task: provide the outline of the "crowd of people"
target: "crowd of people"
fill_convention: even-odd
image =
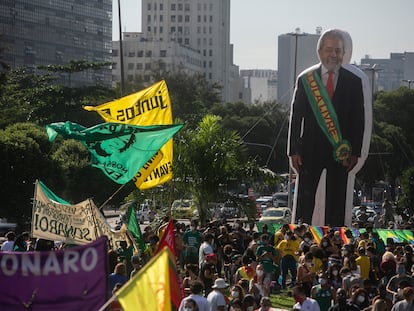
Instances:
[[[413,247],[409,244],[395,244],[392,238],[383,241],[375,230],[368,228],[355,237],[352,230],[346,230],[345,234],[349,243],[345,244],[338,231],[331,229],[317,242],[306,224],[294,226],[285,224],[273,234],[265,224],[260,232],[253,226],[245,226],[242,220],[237,220],[231,224],[223,220],[212,222],[200,229],[197,220],[192,220],[190,226],[175,221],[175,243],[180,281],[184,295],[179,311],[230,310],[274,310],[270,298],[284,290],[285,294],[291,292],[295,302],[293,309],[324,311],[351,310],[407,310],[414,306],[414,266]],[[159,235],[148,225],[143,232],[143,237],[149,248],[149,254],[135,254],[131,241],[121,241],[118,250],[108,250],[109,276],[109,295],[117,290],[144,266],[150,255],[157,247]],[[12,232],[8,232],[0,251],[56,250],[56,244],[42,239],[32,240],[29,233],[25,232],[17,236]]]

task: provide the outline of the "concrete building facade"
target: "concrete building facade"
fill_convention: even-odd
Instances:
[[[2,60],[13,68],[24,68],[30,72],[37,72],[37,65],[55,65],[66,64],[73,60],[95,62],[111,62],[112,30],[112,0],[93,0],[89,1],[69,0],[56,0],[52,1],[36,0],[1,0],[0,5],[0,46],[2,50]],[[82,85],[90,85],[98,83],[111,86],[111,72],[109,68],[97,71],[86,71],[79,73],[73,73],[70,78],[66,73],[61,73],[59,82],[65,84],[73,86]]]
[[[278,79],[277,92],[278,102],[285,106],[289,106],[291,102],[296,78],[298,74],[307,68],[319,62],[317,52],[317,43],[321,34],[318,28],[316,34],[310,34],[301,32],[300,29],[296,29],[296,32],[284,34],[278,36]]]
[[[240,70],[240,76],[243,81],[243,98],[242,100],[246,103],[260,103],[273,101],[277,100],[277,70],[252,69],[250,70]]]
[[[222,87],[222,101],[233,101],[240,97],[239,92],[234,88],[239,85],[238,68],[233,63],[233,51],[230,41],[230,0],[142,0],[142,33],[139,40],[135,43],[137,51],[146,51],[153,61],[161,60],[166,63],[174,59],[176,64],[179,59],[182,60],[185,53],[196,62],[190,65],[190,70],[199,70],[210,83],[219,83]],[[123,56],[130,57],[134,43],[126,37],[130,34],[126,33],[124,35],[126,49]],[[133,76],[143,74],[142,70],[135,68],[135,73],[131,73]],[[124,63],[124,70],[129,71],[128,67],[131,59]],[[120,42],[114,43],[114,49],[115,55]],[[189,62],[184,62],[180,64],[186,68]],[[114,56],[114,61],[119,63],[119,57]],[[175,51],[180,55],[174,56]],[[115,76],[119,73],[115,72]]]

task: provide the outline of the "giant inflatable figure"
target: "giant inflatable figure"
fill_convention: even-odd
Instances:
[[[349,64],[352,53],[352,40],[348,33],[337,29],[331,29],[324,32],[318,41],[317,50],[320,63],[308,68],[298,76],[292,103],[290,121],[288,145],[288,154],[290,158],[290,163],[297,175],[293,208],[294,223],[301,222],[317,226],[328,225],[336,227],[350,225],[355,175],[363,165],[368,154],[372,124],[372,115],[371,92],[367,76],[355,66]]]

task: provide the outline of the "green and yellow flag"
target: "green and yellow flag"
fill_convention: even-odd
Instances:
[[[88,111],[95,111],[107,122],[115,122],[142,126],[151,125],[168,125],[172,124],[172,114],[171,103],[166,83],[162,80],[141,91],[95,107],[90,105],[83,108]],[[159,154],[149,163],[139,170],[134,179],[136,186],[140,189],[148,189],[164,183],[172,179],[173,142],[171,139],[162,147]]]
[[[53,141],[58,133],[66,138],[70,138],[78,140],[82,142],[91,154],[92,161],[92,165],[102,170],[107,177],[120,184],[124,184],[133,179],[139,169],[155,158],[157,153],[163,145],[173,137],[181,128],[182,124],[172,125],[139,126],[117,123],[105,123],[94,126],[90,128],[86,128],[78,124],[69,121],[65,122],[53,123],[46,126],[46,130],[50,141]]]

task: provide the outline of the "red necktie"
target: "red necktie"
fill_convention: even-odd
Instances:
[[[331,71],[328,72],[328,77],[326,85],[326,89],[331,100],[333,98],[334,90],[333,76],[333,72]]]

